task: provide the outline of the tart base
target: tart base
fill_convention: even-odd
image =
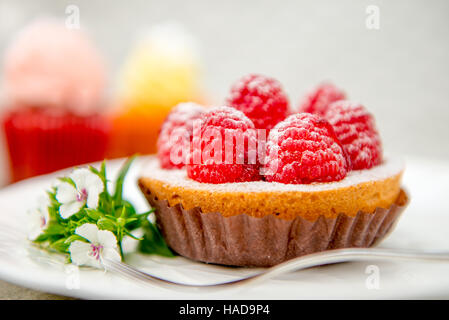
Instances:
[[[203,213],[200,207],[185,210],[181,204],[170,206],[167,200],[159,199],[140,181],[139,185],[150,205],[156,209],[156,215],[157,223],[167,243],[174,251],[183,256],[191,259],[208,263],[237,266],[269,267],[300,256],[326,250],[353,247],[370,247],[379,243],[393,228],[400,215],[408,203],[408,196],[402,188],[394,203],[388,208],[377,208],[372,212],[359,211],[356,215],[339,214],[334,217],[327,217],[320,215],[314,222],[299,216],[289,220],[279,218],[273,215],[269,215],[259,218],[244,214],[225,217],[220,213]]]

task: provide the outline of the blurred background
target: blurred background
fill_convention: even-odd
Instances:
[[[387,153],[448,159],[449,117],[449,2],[444,0],[420,1],[397,0],[393,1],[368,0],[318,1],[189,1],[171,0],[159,1],[135,0],[129,1],[93,0],[50,1],[0,0],[0,44],[2,89],[17,99],[3,98],[1,108],[6,135],[0,149],[0,185],[32,175],[48,172],[57,167],[96,160],[104,155],[110,158],[126,155],[135,151],[154,152],[154,138],[165,115],[174,104],[186,100],[192,100],[207,104],[223,104],[232,83],[243,75],[254,72],[272,76],[282,83],[289,96],[291,107],[296,108],[306,93],[327,79],[345,91],[350,99],[361,102],[374,114]],[[90,37],[90,45],[80,39],[66,42],[67,53],[48,59],[42,56],[52,51],[58,38],[68,39],[63,33],[41,27],[17,43],[18,32],[35,20],[43,17],[60,19],[69,29],[81,30]],[[26,81],[31,73],[40,85],[46,81],[45,67],[68,80],[58,84],[64,92],[58,99],[31,101],[29,92],[38,90]],[[54,137],[62,137],[74,145],[67,151],[58,147]],[[52,152],[64,153],[64,159],[51,163]],[[76,64],[84,61],[90,65],[88,72],[81,72]],[[70,110],[70,116],[64,112],[41,112],[34,109],[43,106],[44,110]],[[69,152],[80,154],[81,150],[92,157],[74,158]],[[78,115],[80,104],[86,105],[85,112]],[[7,145],[14,163],[10,168]],[[32,155],[43,150],[44,158]],[[98,91],[105,90],[101,97],[94,94]],[[95,47],[94,54],[89,46]]]

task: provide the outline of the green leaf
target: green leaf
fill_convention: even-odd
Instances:
[[[60,205],[60,204],[56,199],[56,189],[51,190],[53,191],[47,191],[47,195],[50,201],[50,206],[53,207],[59,207]]]
[[[136,211],[134,207],[129,201],[122,199],[122,204],[126,209],[128,215],[136,214]]]
[[[125,234],[130,237],[136,240],[139,240],[140,241],[144,239],[145,238],[141,237],[140,238],[135,236],[131,233],[125,230]]]
[[[71,178],[67,177],[59,177],[58,180],[62,181],[60,182],[65,182],[70,184],[71,185],[75,188],[76,188],[76,184],[75,183]]]
[[[130,218],[126,219],[125,225],[126,225],[133,222],[137,221],[140,219],[133,217],[135,218]]]
[[[122,198],[123,192],[123,188],[124,180],[129,169],[134,160],[136,159],[137,155],[128,158],[124,164],[122,166],[119,172],[115,185],[115,191],[113,197],[117,205],[121,204],[123,200]]]
[[[95,167],[89,166],[89,170],[98,176],[99,176],[103,183],[104,187],[104,193],[108,194],[107,193],[107,187],[106,168],[106,160],[103,160],[101,165],[100,170],[96,169]]]
[[[65,238],[64,244],[66,244],[70,245],[73,241],[77,240],[80,241],[87,242],[86,239],[76,234],[69,236],[66,240]]]
[[[117,228],[116,224],[112,220],[105,218],[100,218],[97,222],[97,226],[102,230],[108,230],[114,232]]]
[[[38,243],[44,242],[48,240],[48,238],[49,238],[47,234],[43,233],[45,234],[41,234],[34,240],[33,241],[33,242]]]
[[[105,177],[105,181],[106,179],[106,160],[103,160],[100,168],[100,172],[103,177]]]
[[[116,217],[112,215],[106,214],[105,217],[113,221],[116,221],[118,219]]]
[[[126,223],[126,219],[119,217],[117,220],[117,224],[121,227],[123,228],[124,227]]]
[[[89,170],[93,173],[97,175],[101,178],[101,176],[100,171],[96,168],[92,166],[89,166]]]
[[[94,210],[96,209],[85,208],[85,211],[88,217],[96,221],[102,217],[103,217],[103,215],[100,211]]]
[[[74,218],[79,220],[85,217],[86,215],[85,208],[87,207],[84,205],[79,211],[72,216],[72,220],[74,216]]]
[[[66,239],[67,238],[62,238],[50,244],[50,247],[60,252],[61,252],[65,253],[69,251],[68,250],[69,244],[65,243]]]
[[[65,234],[66,230],[67,229],[63,226],[54,222],[51,222],[49,226],[46,228],[45,233],[49,235],[61,235]]]
[[[140,252],[148,254],[155,254],[167,257],[173,257],[175,256],[166,243],[164,239],[160,233],[157,227],[148,221],[145,222],[144,229],[144,233],[143,240],[139,244],[138,248]]]

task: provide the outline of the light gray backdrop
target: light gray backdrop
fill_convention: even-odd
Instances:
[[[88,28],[107,58],[111,69],[111,88],[117,70],[127,53],[137,30],[168,20],[177,20],[199,38],[204,65],[204,83],[215,103],[221,103],[232,81],[246,73],[257,72],[274,76],[283,83],[294,105],[305,91],[324,79],[330,79],[345,89],[352,99],[364,103],[375,115],[387,152],[449,159],[449,0],[417,1],[394,0],[296,1],[257,1],[167,0],[163,1],[133,0],[124,1],[100,0],[74,0],[70,1],[46,0],[32,1],[0,0],[0,53],[3,54],[5,45],[12,32],[35,16],[47,14],[64,17],[67,4],[77,5],[80,9],[81,26]],[[379,30],[366,28],[367,7],[373,5],[379,8]]]

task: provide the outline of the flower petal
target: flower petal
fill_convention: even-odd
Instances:
[[[28,218],[27,220],[28,224],[28,240],[35,240],[48,226],[50,218],[48,209],[49,203],[48,198],[42,195],[38,197],[38,206],[32,210],[27,212]]]
[[[73,241],[69,247],[69,251],[71,256],[72,263],[78,265],[82,265],[91,266],[97,268],[101,268],[101,264],[92,254],[92,248],[91,244],[76,240],[77,241]]]
[[[87,207],[89,208],[96,209],[98,206],[99,199],[99,195],[102,191],[96,188],[89,188],[87,192]]]
[[[86,177],[86,180],[88,184],[87,191],[87,205],[89,208],[96,209],[98,205],[99,197],[99,196],[104,190],[104,186],[102,181],[99,176],[93,173],[90,174],[90,175]]]
[[[42,226],[42,230],[48,229],[47,228],[48,226],[50,221],[50,217],[48,209],[48,207],[45,207],[45,211],[44,209],[40,209],[42,210],[40,211],[45,222],[44,226]]]
[[[39,211],[37,210],[32,210],[28,212],[28,220],[27,218],[28,226],[28,239],[33,241],[34,240],[42,233],[41,222],[42,224],[42,217]]]
[[[100,177],[96,174],[94,173],[89,170],[89,174],[87,174],[85,178],[87,185],[87,189],[93,188],[97,190],[100,194],[104,189],[104,186],[102,181]]]
[[[77,265],[84,265],[90,258],[89,253],[91,249],[91,245],[88,243],[77,240],[74,240],[70,245],[68,249],[70,253],[72,262],[73,263]]]
[[[115,236],[111,231],[105,230],[102,230],[98,231],[98,243],[104,247],[105,248],[117,248],[117,240]]]
[[[85,168],[80,168],[72,171],[70,175],[70,177],[74,182],[78,191],[85,189],[87,190],[88,186],[87,176],[90,174],[93,174],[89,169]]]
[[[96,224],[86,223],[76,228],[75,233],[80,236],[84,238],[94,244],[98,244],[99,242],[98,236],[99,230]]]
[[[84,202],[74,201],[72,202],[66,203],[61,205],[59,209],[60,215],[63,219],[67,219],[73,215],[79,212],[84,205],[85,204]]]
[[[48,197],[47,197],[42,196],[38,198],[38,206],[39,204],[38,210],[41,216],[41,218],[43,218],[45,223],[42,227],[43,230],[45,230],[48,226],[50,218],[49,211],[49,202]]]
[[[98,189],[100,193],[103,191],[104,187],[103,183],[99,176],[91,171],[87,168],[79,168],[81,169],[76,169],[72,172],[70,176],[75,183],[77,187],[78,190],[83,190],[81,189],[90,190],[88,189],[93,188]]]
[[[115,261],[121,261],[121,257],[117,249],[108,248],[104,248],[102,251],[102,257],[106,259],[109,259]]]
[[[75,188],[70,184],[66,182],[61,182],[58,186],[56,190],[56,200],[62,204],[71,202],[76,201],[77,196],[77,192]]]

